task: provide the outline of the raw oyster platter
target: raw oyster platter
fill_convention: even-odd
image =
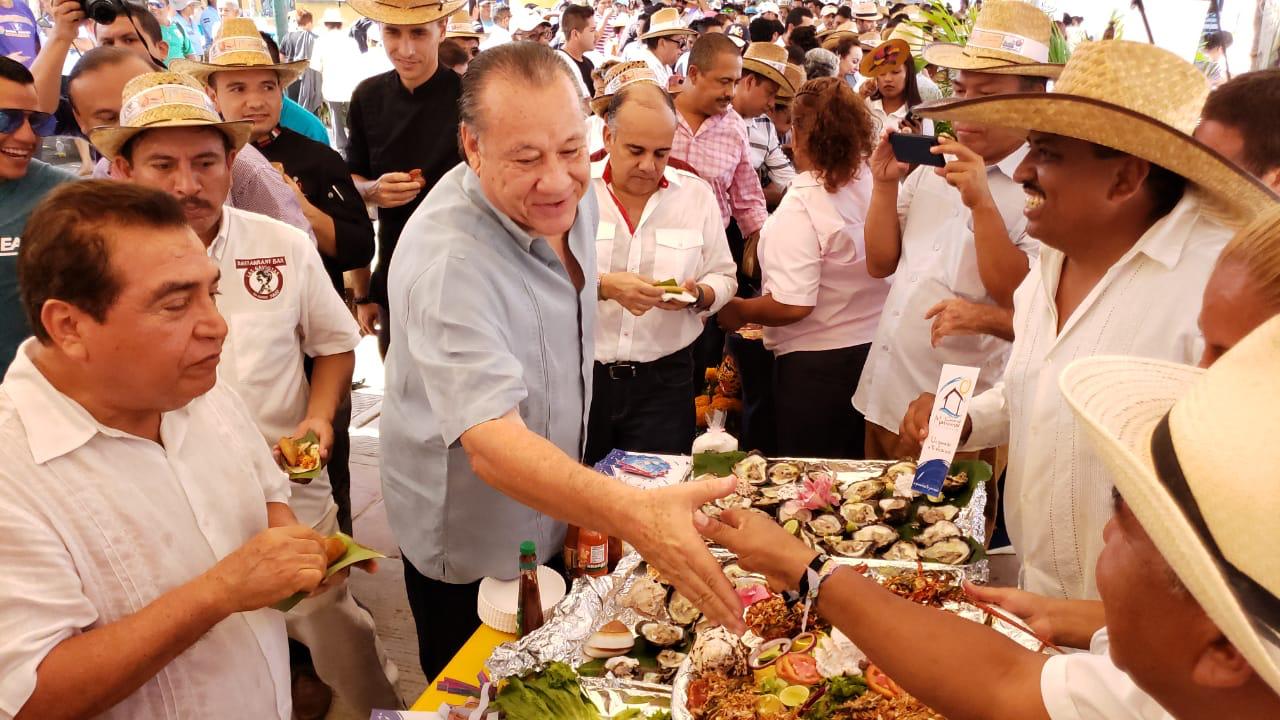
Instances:
[[[979,461],[956,461],[951,467],[941,496],[927,498],[911,489],[916,465],[911,462],[768,459],[758,454],[724,453],[713,462],[695,460],[695,468],[714,468],[711,474],[721,474],[727,467],[739,481],[735,492],[702,508],[712,517],[729,508],[751,508],[771,514],[783,527],[813,547],[836,557],[859,561],[872,559],[954,566],[974,563],[983,559],[985,483],[991,476],[991,466]]]

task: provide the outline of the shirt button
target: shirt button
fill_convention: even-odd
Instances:
[[[902,314],[898,311],[894,311],[893,315],[894,317],[898,317]]]
[[[941,243],[935,243],[933,247],[934,251],[939,251],[941,247]]]
[[[889,348],[888,348],[887,344],[882,344],[882,350],[886,352],[887,352]]]
[[[910,275],[909,281],[913,283],[917,281],[918,279],[918,274],[914,273]]]

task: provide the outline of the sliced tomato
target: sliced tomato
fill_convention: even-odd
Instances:
[[[788,653],[780,658],[775,665],[779,677],[792,684],[810,686],[820,683],[823,678],[816,668],[816,661],[812,656],[798,653]]]
[[[707,691],[708,687],[707,681],[703,679],[696,679],[689,684],[687,692],[687,706],[690,711],[696,712],[702,708],[706,703],[708,699]]]
[[[864,673],[869,688],[886,696],[892,698],[903,694],[902,688],[875,665],[868,665]]]

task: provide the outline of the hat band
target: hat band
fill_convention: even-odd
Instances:
[[[161,84],[146,88],[135,94],[123,103],[119,118],[120,127],[128,127],[146,111],[161,106],[183,105],[194,108],[217,117],[217,112],[208,96],[200,91],[185,85],[175,84]]]
[[[784,75],[785,75],[786,63],[782,62],[774,61],[756,57],[746,57],[743,59],[760,63],[771,68]]]
[[[1199,541],[1206,548],[1231,587],[1234,595],[1251,617],[1275,631],[1280,632],[1280,598],[1228,561],[1214,538],[1184,475],[1172,441],[1169,424],[1169,413],[1154,428],[1151,444],[1152,457],[1158,480],[1162,483],[1193,528]]]
[[[656,85],[658,84],[653,72],[646,68],[640,68],[625,71],[608,82],[602,94],[604,96],[611,96],[615,94],[625,87],[638,82],[650,82]]]
[[[977,48],[1007,52],[1019,55],[1038,63],[1047,63],[1050,56],[1050,50],[1049,46],[1034,39],[1014,33],[998,30],[981,29],[975,28],[967,41],[966,48]]]
[[[266,43],[260,37],[238,36],[230,36],[216,39],[210,49],[209,56],[211,64],[217,64],[218,58],[232,53],[243,52],[249,52],[266,56],[270,62],[270,55]]]

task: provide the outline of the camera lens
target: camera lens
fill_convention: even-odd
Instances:
[[[119,12],[119,6],[117,0],[82,0],[82,4],[86,16],[95,22],[102,25],[109,25],[115,21]]]

